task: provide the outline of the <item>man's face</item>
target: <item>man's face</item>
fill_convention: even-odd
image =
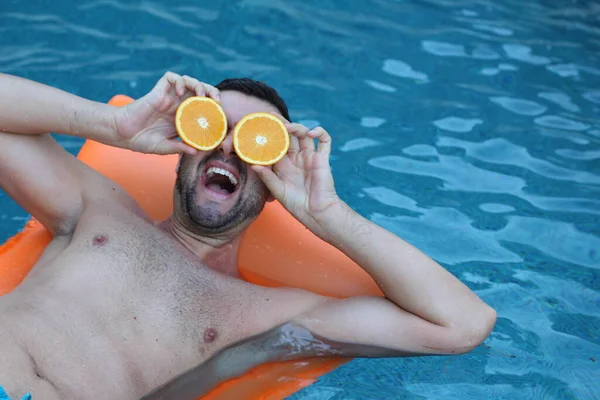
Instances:
[[[179,165],[174,198],[175,216],[192,232],[205,236],[240,233],[246,227],[258,216],[269,196],[269,191],[250,166],[238,157],[233,147],[232,135],[235,125],[246,115],[255,112],[278,112],[276,107],[265,101],[234,91],[223,91],[220,103],[227,117],[229,133],[221,145],[212,151],[200,152],[196,156],[182,155]]]

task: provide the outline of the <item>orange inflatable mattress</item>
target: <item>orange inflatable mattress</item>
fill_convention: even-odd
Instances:
[[[239,271],[245,280],[259,285],[295,287],[334,297],[345,297],[370,294],[382,295],[377,286],[365,272],[342,253],[315,236],[296,220],[277,201],[268,204],[262,213],[244,234],[238,259]],[[176,155],[168,156],[147,155],[110,147],[87,140],[78,155],[79,159],[124,187],[151,217],[160,220],[167,218],[172,210],[172,193],[175,177]],[[316,381],[318,377],[336,368],[349,360],[337,358],[320,358],[299,361],[265,364],[255,368],[244,375],[221,384],[203,398],[212,400],[249,399],[282,399]],[[51,234],[36,221],[31,220],[22,231],[0,246],[0,295],[8,293],[22,281],[36,262],[51,239]],[[119,95],[110,100],[111,105],[121,106],[133,101],[128,97]]]

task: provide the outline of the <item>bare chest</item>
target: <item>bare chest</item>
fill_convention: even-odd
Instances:
[[[118,210],[100,210],[83,216],[74,234],[67,243],[53,243],[36,268],[36,274],[25,282],[23,291],[29,292],[27,306],[30,316],[27,328],[30,332],[32,323],[49,334],[30,336],[28,345],[41,373],[57,386],[69,391],[85,391],[83,383],[106,382],[113,382],[115,393],[137,396],[193,366],[200,363],[220,349],[244,337],[244,306],[233,300],[229,293],[230,280],[204,266],[190,255],[168,234],[137,215]],[[65,370],[56,370],[56,365],[63,365]]]

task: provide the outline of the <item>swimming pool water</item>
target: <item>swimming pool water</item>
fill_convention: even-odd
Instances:
[[[191,0],[153,1],[51,1],[1,0],[0,5],[0,71],[28,77],[95,100],[106,101],[115,93],[143,96],[166,70],[188,74],[213,84],[226,77],[249,76],[275,85],[289,104],[293,119],[311,125],[321,124],[334,136],[333,167],[339,194],[357,211],[416,245],[445,266],[499,311],[496,329],[481,347],[462,357],[354,360],[291,397],[295,400],[382,399],[600,399],[600,197],[600,5],[592,1],[444,0],[303,1],[259,0],[195,2]],[[0,191],[0,241],[20,230],[28,215]],[[60,137],[61,145],[76,154],[81,144],[80,140]]]

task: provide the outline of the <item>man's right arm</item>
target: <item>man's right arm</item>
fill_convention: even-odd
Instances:
[[[67,235],[72,232],[86,203],[92,200],[115,200],[126,199],[131,202],[131,198],[113,182],[79,161],[59,146],[47,132],[55,132],[97,141],[109,145],[144,153],[165,154],[182,153],[195,154],[196,150],[177,139],[174,117],[179,104],[186,98],[192,96],[208,96],[218,100],[219,94],[217,89],[190,77],[167,72],[147,95],[127,106],[120,108],[82,98],[43,84],[0,73],[0,187],[37,219],[55,235]]]
[[[113,107],[93,102],[51,87],[21,78],[0,74],[0,187],[55,235],[67,235],[73,230],[84,205],[86,189],[89,195],[105,190],[110,181],[83,164],[63,149],[47,132],[59,132],[85,138],[99,139],[108,138],[115,134]]]
[[[0,73],[0,131],[22,134],[41,134],[49,132],[58,132],[100,141],[106,141],[116,136],[115,117],[114,107],[102,103],[94,102],[52,87],[26,79]]]

